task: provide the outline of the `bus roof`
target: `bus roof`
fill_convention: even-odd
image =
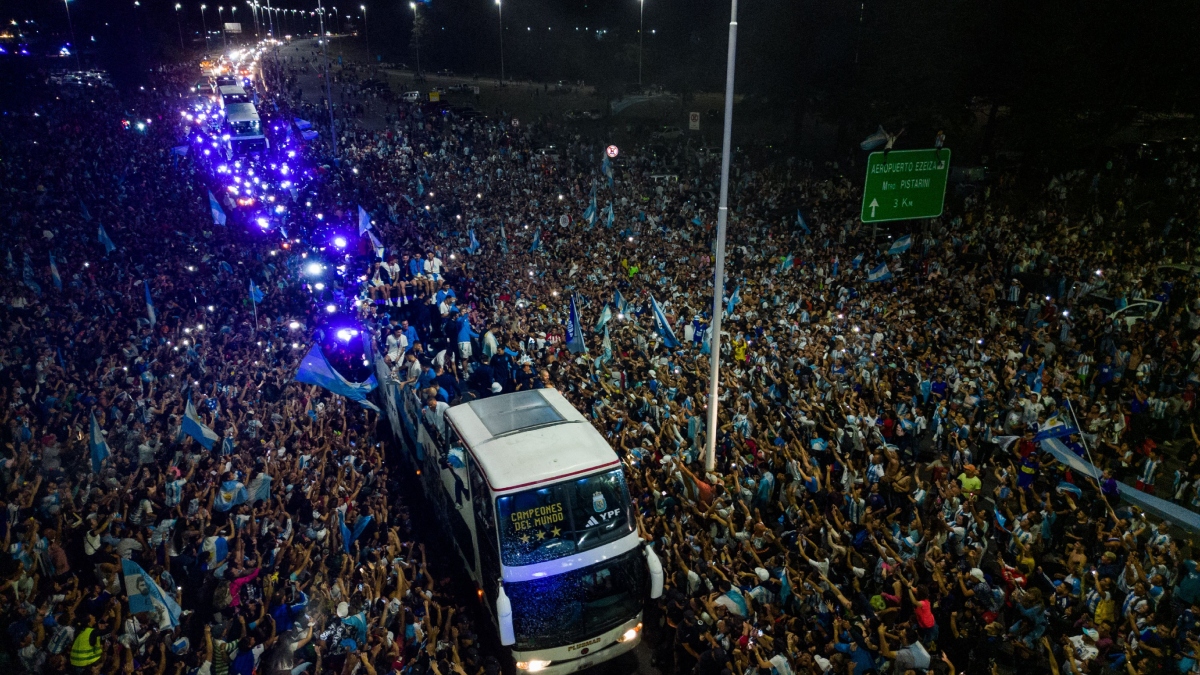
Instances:
[[[260,119],[253,103],[237,103],[226,106],[226,119],[231,123],[235,122],[256,121]]]
[[[542,483],[564,479],[618,466],[619,460],[609,444],[592,426],[556,389],[536,389],[481,399],[450,408],[446,414],[473,455],[492,490],[498,492],[527,488]]]
[[[228,95],[247,95],[243,87],[236,85],[223,85],[219,87],[219,94],[223,96]]]

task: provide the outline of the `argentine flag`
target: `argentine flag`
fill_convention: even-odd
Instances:
[[[371,231],[368,231],[367,234],[372,244],[377,259],[384,260],[385,250],[383,245]]]
[[[208,194],[210,208],[214,224],[224,226],[226,225],[227,217],[213,193],[209,189]]]
[[[604,212],[605,224],[606,228],[612,228],[615,218],[612,204],[613,203],[609,202]]]
[[[789,253],[781,262],[779,270],[780,272],[784,272],[788,271],[793,268],[794,262],[794,255]]]
[[[867,281],[870,282],[881,282],[889,280],[893,278],[892,274],[885,263],[884,263],[869,271]]]
[[[875,133],[869,136],[860,143],[860,147],[862,150],[871,151],[883,145],[887,140],[887,134],[881,125],[880,125]]]
[[[358,210],[359,232],[361,236],[372,228],[370,217],[360,204]]]
[[[211,450],[220,438],[213,430],[202,423],[190,398],[186,405],[184,418],[181,422],[181,432],[193,438],[205,448]]]
[[[480,248],[480,243],[477,238],[474,229],[469,229],[469,246],[465,249],[468,254],[474,255]]]
[[[678,347],[680,343],[675,336],[661,308],[652,295],[650,299],[653,313],[656,331],[660,334],[663,339],[665,346],[670,349]]]
[[[88,444],[93,472],[97,473],[101,470],[104,460],[110,456],[110,450],[103,433],[96,419],[94,411],[90,415],[89,437]]]
[[[156,325],[156,312],[151,297],[149,289],[148,280],[144,280],[144,288],[147,311],[149,322],[152,327]]]
[[[111,240],[102,224],[98,227],[98,241],[104,246],[106,255],[112,253],[116,248],[115,244]]]
[[[796,224],[807,234],[811,234],[811,231],[809,227],[806,223],[802,215],[801,211],[797,208]]]
[[[740,295],[740,286],[738,286],[728,300],[726,306],[726,314],[732,315],[735,306],[741,302]]]
[[[627,307],[627,302],[618,289],[614,293],[614,304],[619,314],[624,314]]]
[[[910,249],[912,245],[912,239],[911,235],[904,235],[893,242],[892,246],[888,250],[888,255],[898,255]]]
[[[532,253],[538,250],[541,246],[541,230],[539,225],[536,231],[531,245],[528,252]]]
[[[612,312],[609,305],[606,303],[603,308],[594,331],[598,333],[603,330],[612,317]]]
[[[264,298],[264,294],[255,283],[252,279],[249,282],[249,294],[253,303],[257,304],[261,303]]]
[[[584,220],[588,222],[589,228],[594,225],[598,213],[594,187],[591,200],[583,215]]]
[[[318,344],[314,344],[303,360],[295,377],[295,381],[316,385],[355,401],[365,407],[379,412],[379,408],[366,399],[368,393],[379,385],[373,373],[366,381],[360,383],[350,382],[334,369],[324,355]]]
[[[503,254],[507,255],[509,252],[506,232],[503,223],[501,223],[500,228],[500,246]]]
[[[1059,415],[1053,415],[1042,426],[1038,433],[1034,436],[1033,441],[1038,443],[1071,435],[1078,434],[1079,430]]]
[[[857,270],[861,265],[864,258],[864,254],[860,252],[856,257],[852,259],[852,265],[853,269]]]

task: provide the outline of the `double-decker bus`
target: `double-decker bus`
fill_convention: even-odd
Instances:
[[[268,140],[264,133],[261,121],[256,109],[252,103],[230,103],[224,108],[225,118],[222,139],[226,144],[227,152],[229,156],[239,155],[262,150],[270,146]]]
[[[621,461],[602,435],[555,389],[530,390],[476,400],[450,408],[440,417],[418,399],[411,388],[397,392],[401,437],[443,528],[450,534],[497,627],[501,643],[510,649],[517,672],[573,673],[629,652],[641,641],[643,599],[661,596],[664,575],[658,556],[639,536]]]
[[[236,85],[226,85],[218,87],[217,98],[217,102],[221,109],[225,109],[234,104],[252,103],[252,97],[247,93],[243,87]]]

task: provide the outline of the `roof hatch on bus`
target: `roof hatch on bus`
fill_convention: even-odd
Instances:
[[[529,428],[545,426],[567,421],[538,390],[527,390],[503,396],[497,396],[473,401],[467,404],[494,438]]]

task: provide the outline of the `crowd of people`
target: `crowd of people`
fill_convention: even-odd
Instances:
[[[499,652],[457,597],[452,568],[432,569],[369,410],[293,379],[309,344],[326,336],[328,301],[353,309],[397,380],[427,392],[434,412],[467,399],[553,386],[586,414],[625,461],[641,535],[653,543],[667,570],[667,594],[646,607],[647,634],[659,670],[686,675],[1032,670],[1059,674],[1196,671],[1200,576],[1189,535],[1121,500],[1116,480],[1191,508],[1200,503],[1200,442],[1193,428],[1200,357],[1200,310],[1190,268],[1198,152],[1192,143],[1115,149],[1096,167],[1057,174],[1004,173],[975,190],[949,196],[945,216],[877,240],[858,221],[860,156],[820,165],[763,151],[736,156],[732,173],[719,426],[705,430],[717,162],[685,146],[626,148],[618,161],[604,160],[604,142],[545,121],[514,126],[506,118],[465,119],[436,107],[392,102],[381,131],[339,117],[337,162],[316,102],[302,99],[303,61],[287,58],[269,75],[288,82],[270,107],[315,121],[323,136],[303,151],[318,170],[285,225],[301,240],[333,219],[352,225],[359,204],[373,216],[383,256],[362,236],[349,274],[318,294],[299,272],[304,256],[239,220],[213,225],[205,191],[214,184],[203,158],[171,154],[181,136],[180,95],[196,78],[193,63],[160,70],[140,92],[34,88],[25,108],[0,117],[0,208],[7,216],[0,369],[6,554],[0,563],[6,658],[28,672],[471,674],[500,672]],[[1035,435],[1069,418],[1079,433],[1060,440],[1106,472],[1098,483],[1043,454]],[[570,351],[566,334],[569,299],[576,298],[588,352]],[[220,438],[208,449],[188,432],[189,409]],[[1111,312],[1148,299],[1162,308],[1136,322]],[[344,72],[341,104],[354,105],[356,73]],[[1144,217],[1147,192],[1176,215]],[[703,469],[707,434],[716,435],[716,468]],[[116,247],[109,253],[96,236],[100,225]],[[251,280],[265,292],[259,304],[246,291]],[[886,254],[904,233],[912,248]]]

